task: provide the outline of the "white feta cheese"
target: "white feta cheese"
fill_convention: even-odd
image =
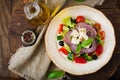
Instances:
[[[87,34],[86,33],[86,28],[80,28],[79,31],[80,37],[79,35],[80,39],[80,42],[84,41],[82,40],[87,40],[88,38]]]
[[[79,32],[77,30],[73,30],[71,34],[71,36],[76,37],[80,36],[79,35]]]
[[[79,44],[80,40],[78,39],[80,38],[72,37],[71,43],[75,44]]]
[[[73,30],[71,34],[72,38],[71,43],[76,44],[78,44],[83,41],[88,39],[88,37],[86,33],[86,28],[81,28],[77,31],[78,30]],[[88,47],[89,47],[89,46],[88,45]],[[87,48],[87,47],[86,46],[86,48]]]

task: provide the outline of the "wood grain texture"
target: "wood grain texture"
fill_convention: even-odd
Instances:
[[[1,43],[0,45],[2,48],[0,49],[2,49],[0,54],[1,56],[1,65],[0,63],[1,67],[0,69],[1,73],[0,78],[9,78],[9,71],[7,67],[8,66],[9,56],[10,51],[9,51],[7,38],[8,30],[8,26],[10,19],[11,13],[11,9],[10,11],[11,7],[11,1],[8,2],[7,0],[0,0],[0,9],[2,12],[0,14],[0,19],[1,17],[0,21],[0,25],[1,23],[0,28],[0,33],[1,39],[0,37],[1,41],[0,39]]]
[[[0,11],[1,9],[0,16],[0,47],[0,80],[24,80],[24,79],[17,75],[9,71],[7,67],[8,67],[8,62],[12,54],[10,50],[9,50],[7,38],[8,37],[7,33],[8,34],[9,25],[10,21],[13,22],[14,22],[18,23],[23,21],[19,21],[18,17],[23,9],[23,5],[21,5],[22,0],[0,0]],[[68,74],[72,79],[73,80],[102,80],[108,80],[108,78],[110,78],[109,80],[120,80],[120,49],[120,39],[119,41],[120,35],[120,22],[119,24],[120,18],[120,10],[119,12],[120,6],[120,0],[106,0],[103,4],[102,6],[96,6],[96,8],[97,8],[103,12],[108,18],[112,23],[114,27],[115,31],[117,44],[115,48],[113,57],[112,58],[109,63],[100,70],[97,73],[97,74],[94,74],[82,76],[75,76]],[[15,32],[19,33],[19,34],[23,31],[16,30]],[[19,24],[10,25],[13,26],[19,26]],[[15,16],[16,16],[15,19],[14,19],[10,17]],[[30,27],[27,27],[23,29],[27,29]],[[25,15],[21,15],[22,18]],[[19,46],[21,45],[19,44],[15,46]],[[17,34],[14,34],[14,38],[16,35]],[[15,52],[16,49],[12,51]],[[17,4],[20,4],[18,7]],[[26,21],[24,24],[27,23]],[[102,77],[98,76],[101,75]],[[98,73],[100,75],[97,75]],[[12,19],[12,21],[10,20]],[[14,46],[16,45],[12,45]],[[64,80],[66,80],[65,78]],[[104,79],[103,78],[104,76]]]
[[[96,6],[96,8],[97,8],[101,9],[99,8],[104,9],[102,8],[107,9],[113,9],[118,8],[118,3],[119,5],[118,1],[120,0],[105,0],[101,6]]]
[[[11,73],[8,69],[8,62],[10,58],[10,51],[8,45],[8,41],[7,36],[8,38],[8,32],[9,24],[10,22],[13,9],[12,4],[15,2],[12,0],[0,0],[0,11],[1,9],[0,15],[0,19],[1,17],[0,22],[0,63],[1,61],[0,68],[0,79],[6,79],[4,80],[9,79],[11,78],[9,77],[15,78],[13,77],[20,78],[15,74]],[[18,0],[15,1],[17,2]],[[11,76],[12,75],[14,76]]]

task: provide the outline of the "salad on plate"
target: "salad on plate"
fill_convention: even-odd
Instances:
[[[87,62],[99,59],[99,56],[102,54],[103,50],[105,36],[105,32],[102,28],[100,23],[96,21],[89,19],[82,15],[79,15],[75,18],[74,18],[70,16],[67,17],[63,19],[61,24],[59,25],[56,37],[58,49],[59,53],[63,55],[64,56],[69,60],[75,62],[73,63],[83,64],[87,63]]]

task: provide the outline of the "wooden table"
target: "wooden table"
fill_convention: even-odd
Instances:
[[[0,79],[8,80],[6,79],[13,80],[25,80],[23,79],[17,75],[13,73],[8,70],[8,62],[11,56],[11,51],[9,50],[7,36],[8,38],[8,32],[9,26],[8,26],[11,19],[12,15],[13,12],[15,7],[19,1],[23,1],[21,0],[0,0],[0,19],[1,17],[0,22]],[[102,6],[96,6],[96,8],[102,11],[108,18],[112,23],[114,27],[116,36],[116,40],[117,44],[116,46],[113,54],[114,54],[111,60],[112,63],[113,63],[115,64],[108,63],[108,64],[112,66],[104,67],[103,69],[109,72],[104,72],[110,74],[108,75],[106,73],[105,77],[106,76],[104,80],[108,80],[108,76],[109,77],[109,80],[120,80],[120,48],[119,50],[120,46],[120,39],[119,41],[120,35],[120,9],[119,11],[120,7],[120,1],[118,0],[106,0],[103,4]],[[74,80],[76,80],[80,79],[80,78],[70,75]],[[109,71],[107,70],[112,69]],[[82,77],[81,79],[83,80]],[[84,76],[83,77],[84,79]]]

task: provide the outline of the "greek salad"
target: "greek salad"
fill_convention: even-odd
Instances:
[[[99,56],[102,54],[103,50],[105,35],[105,33],[101,26],[102,25],[98,22],[87,18],[84,16],[80,15],[75,18],[71,18],[73,17],[69,16],[63,19],[62,24],[60,24],[57,32],[57,36],[56,37],[58,46],[58,50],[60,54],[66,55],[66,57],[67,59],[76,63],[78,63],[83,64],[88,62],[91,61],[99,59]]]

